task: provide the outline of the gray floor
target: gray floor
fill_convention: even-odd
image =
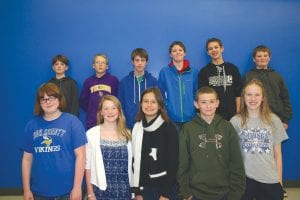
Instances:
[[[286,188],[287,193],[288,191],[288,197],[284,199],[287,200],[300,200],[300,188]],[[21,200],[23,199],[22,196],[0,196],[0,200]]]

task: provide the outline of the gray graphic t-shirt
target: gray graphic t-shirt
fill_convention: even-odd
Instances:
[[[257,181],[264,183],[278,183],[279,181],[276,169],[276,165],[274,157],[274,145],[279,144],[288,138],[287,134],[280,119],[276,115],[272,114],[272,128],[270,125],[266,124],[259,118],[249,118],[245,126],[241,128],[241,118],[238,116],[234,116],[230,121],[233,125],[239,135],[240,139],[240,143],[244,161],[246,176]]]

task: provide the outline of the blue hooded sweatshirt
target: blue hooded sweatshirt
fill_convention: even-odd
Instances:
[[[184,59],[184,65],[182,70],[178,71],[172,62],[167,66],[161,69],[158,80],[158,84],[164,99],[168,114],[172,121],[177,122],[186,122],[192,120],[196,113],[194,106],[194,96],[197,90],[198,86],[197,78],[198,74],[197,70],[189,66],[189,61]]]
[[[143,76],[143,80],[139,83],[136,76],[134,75],[134,71],[131,71],[127,76],[122,79],[119,85],[118,96],[119,99],[121,103],[124,114],[126,119],[126,123],[128,128],[132,129],[133,126],[135,122],[135,118],[139,108],[140,99],[142,94],[144,90],[150,87],[154,87],[157,86],[157,79],[150,74],[149,72],[145,71]]]

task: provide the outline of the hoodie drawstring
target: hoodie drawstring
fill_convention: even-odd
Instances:
[[[134,96],[133,99],[134,97],[133,101],[135,105],[137,103],[136,100],[136,92],[135,88],[136,90],[135,81],[137,78],[134,74],[133,82],[135,83],[133,83],[134,87],[133,88],[134,92]],[[138,80],[137,79],[138,85],[138,94],[139,92],[138,97],[139,97],[138,99],[140,103],[141,97],[141,86]],[[147,87],[147,82],[145,76],[144,79],[144,91]]]

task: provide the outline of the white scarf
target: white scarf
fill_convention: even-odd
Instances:
[[[141,155],[142,145],[144,130],[150,132],[154,131],[160,127],[164,122],[164,121],[160,114],[155,121],[148,127],[144,128],[143,125],[142,120],[138,122],[136,122],[133,128],[132,133],[132,151],[134,160],[133,167],[134,170],[132,180],[132,186],[135,187],[139,187],[140,171]]]

